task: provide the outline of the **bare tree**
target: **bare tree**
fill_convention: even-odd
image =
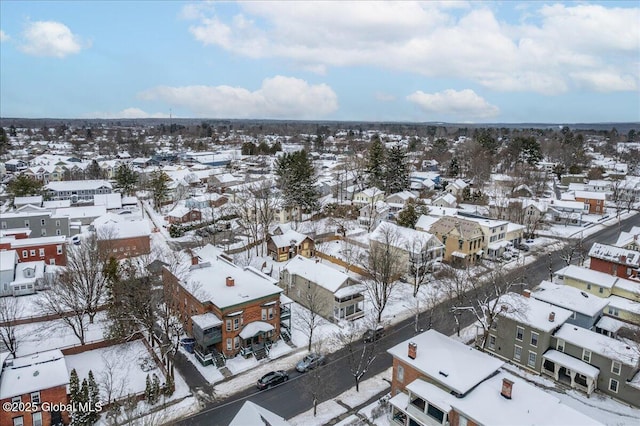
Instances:
[[[366,275],[363,281],[377,314],[377,321],[380,322],[382,318],[382,314],[394,290],[397,281],[406,269],[406,261],[402,261],[403,256],[399,247],[399,236],[397,231],[394,227],[386,226],[379,230],[379,239],[371,242],[371,246],[367,257],[361,266],[365,270]]]
[[[268,179],[254,185],[250,190],[251,193],[255,200],[256,220],[259,226],[257,239],[258,238],[262,241],[266,241],[266,236],[271,225],[275,222],[276,216],[276,211],[280,204],[280,197],[276,195],[272,189],[272,182]],[[265,252],[265,245],[260,243],[260,256],[264,256]]]
[[[254,244],[258,242],[260,237],[260,224],[258,218],[258,200],[252,195],[250,191],[244,191],[246,192],[236,194],[235,199],[229,207],[231,213],[238,217],[238,223],[242,229],[246,232],[249,239],[249,244]],[[256,255],[259,255],[259,249],[256,245]]]
[[[48,291],[40,293],[40,305],[42,312],[46,315],[54,315],[60,318],[61,322],[71,329],[74,334],[79,340],[81,345],[85,345],[85,336],[89,322],[90,322],[87,310],[87,304],[78,287],[77,280],[72,272],[66,270],[51,277]]]
[[[317,287],[315,285],[308,288],[303,285],[299,287],[303,294],[301,295],[302,303],[306,309],[302,310],[297,317],[298,321],[295,327],[299,329],[308,339],[307,346],[307,350],[311,351],[314,333],[323,320],[321,313],[323,309],[326,309],[326,303]]]
[[[17,298],[9,296],[7,297],[0,298],[0,340],[13,357],[15,358],[19,345],[19,341],[16,332],[17,320],[20,316],[22,311],[22,306]]]
[[[580,265],[583,264],[588,252],[585,247],[582,235],[581,234],[580,238],[573,241],[569,241],[565,243],[559,252],[561,258],[567,266],[571,265],[574,260],[578,260]]]
[[[303,386],[306,393],[308,393],[312,400],[314,418],[317,414],[317,407],[320,401],[326,397],[330,396],[329,390],[331,384],[333,384],[335,380],[335,369],[323,366],[316,366],[315,368],[311,369],[306,373],[307,379]],[[313,343],[313,351],[317,354],[323,354],[323,341],[318,341]]]
[[[364,344],[360,343],[361,333],[351,321],[343,325],[335,336],[338,345],[345,347],[347,352],[346,356],[348,363],[349,371],[355,381],[356,391],[359,392],[359,384],[371,365],[374,361],[376,357],[376,346],[377,339],[373,339],[370,343]],[[372,325],[374,329],[376,325]]]
[[[440,276],[440,280],[443,290],[446,294],[446,298],[452,302],[452,307],[451,312],[453,315],[456,326],[456,332],[458,336],[460,336],[461,326],[460,321],[460,317],[463,311],[462,308],[468,305],[466,293],[471,289],[469,269],[460,270],[444,264]]]

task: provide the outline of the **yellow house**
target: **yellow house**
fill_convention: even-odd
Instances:
[[[484,234],[481,227],[477,222],[458,217],[444,216],[438,220],[430,227],[429,232],[438,238],[444,245],[443,261],[454,263],[475,262],[482,257],[484,242]]]
[[[614,285],[618,278],[608,274],[575,265],[570,265],[559,270],[554,273],[554,281],[577,288],[588,293],[605,298],[611,296]]]

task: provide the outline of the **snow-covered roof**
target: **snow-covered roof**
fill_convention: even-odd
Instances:
[[[457,341],[455,341],[432,329],[420,334],[387,350],[391,355],[404,363],[412,366],[443,386],[461,395],[465,394],[479,383],[496,372],[504,363],[500,360]],[[408,355],[408,345],[411,341],[417,345],[416,358],[411,360]]]
[[[548,332],[563,324],[572,316],[572,312],[554,305],[515,293],[507,293],[499,298],[498,305],[500,310],[499,315],[541,331]],[[553,321],[549,319],[553,317]]]
[[[569,324],[565,324],[555,333],[555,337],[577,346],[599,354],[607,358],[613,359],[630,366],[634,367],[638,366],[640,354],[631,347],[625,342],[579,327]]]
[[[547,281],[542,281],[535,289],[532,293],[531,296],[538,300],[555,305],[592,317],[596,315],[604,309],[608,303],[607,299],[601,298],[567,285],[560,285]]]
[[[96,225],[97,236],[98,240],[110,240],[149,236],[151,233],[151,228],[148,220],[146,219],[116,222],[108,222],[100,225]]]
[[[68,384],[69,378],[64,356],[60,350],[53,350],[39,353],[28,356],[16,358],[12,361],[12,365],[3,368],[0,377],[0,400],[30,393]]]
[[[183,281],[185,289],[202,302],[210,301],[218,308],[222,309],[264,298],[271,296],[277,297],[283,290],[265,278],[251,271],[238,266],[225,259],[221,250],[211,245],[207,245],[193,252],[202,260],[198,265],[192,266]],[[228,276],[234,280],[234,286],[226,286],[226,280]],[[191,259],[185,259],[189,264]]]
[[[108,209],[118,209],[122,207],[122,201],[120,193],[111,193],[107,194],[94,194],[94,205],[104,206]]]
[[[418,253],[426,249],[435,246],[440,246],[444,247],[436,237],[431,233],[414,229],[403,227],[390,222],[381,222],[369,236],[370,241],[375,241],[393,246],[412,253]]]
[[[634,267],[640,267],[640,252],[611,245],[599,243],[594,243],[589,252],[589,256],[595,258],[607,261]]]
[[[81,218],[85,217],[89,218],[96,217],[106,214],[106,208],[103,206],[86,206],[82,207],[57,208],[55,212],[55,215],[66,217],[75,218]]]
[[[640,315],[640,302],[635,301],[631,300],[618,296],[613,295],[607,298],[610,308],[614,308],[635,314],[636,315]]]
[[[380,195],[384,195],[384,191],[381,190],[376,187],[370,187],[360,192],[360,194],[362,194],[368,197],[374,197]]]
[[[0,253],[0,271],[4,271],[9,270],[13,271],[17,260],[17,254],[15,250],[2,250]]]
[[[439,201],[442,201],[450,205],[455,205],[457,202],[456,197],[454,196],[450,193],[445,193],[433,199],[433,204],[434,204]]]
[[[333,293],[339,290],[349,279],[348,275],[336,269],[300,255],[297,255],[286,264],[283,269],[294,275],[302,277],[324,288]]]
[[[236,415],[229,424],[229,426],[288,426],[291,424],[282,417],[250,401],[246,401],[242,406]]]
[[[606,195],[604,192],[586,191],[574,191],[574,195],[577,200],[579,198],[584,199],[606,200]]]
[[[414,395],[419,396],[426,401],[440,409],[447,414],[451,410],[451,406],[457,398],[453,395],[434,385],[422,379],[417,379],[406,386],[406,389],[410,391]]]
[[[60,235],[61,236],[56,236],[42,237],[32,238],[16,239],[11,242],[11,247],[16,248],[48,245],[57,244],[63,244],[66,240],[66,236]]]
[[[565,278],[568,278],[587,283],[592,283],[605,288],[612,288],[618,278],[618,277],[597,271],[575,265],[570,265],[559,270],[554,273],[555,276],[561,276]]]
[[[208,313],[197,315],[190,316],[193,323],[198,325],[202,331],[203,330],[221,325],[223,323],[221,319],[211,312],[206,312]]]
[[[575,371],[588,377],[595,379],[598,377],[599,369],[577,358],[571,356],[559,351],[551,349],[546,352],[543,356],[544,358],[568,368],[572,371]]]
[[[334,295],[337,298],[342,298],[355,295],[364,293],[366,291],[366,287],[361,284],[356,284],[347,286],[340,289],[335,292]]]
[[[427,215],[421,215],[418,219],[415,225],[416,229],[426,230],[430,229],[431,225],[436,222],[438,218],[433,216]]]
[[[48,183],[45,187],[47,189],[58,192],[63,191],[86,190],[94,190],[99,188],[104,187],[111,189],[112,188],[112,184],[105,180],[74,180],[72,181],[53,181]]]
[[[15,285],[34,282],[38,279],[43,278],[45,270],[46,265],[44,261],[34,261],[30,262],[23,262],[16,264],[15,269],[15,279],[10,285]],[[26,270],[33,269],[33,273],[26,274]]]
[[[71,201],[72,200],[69,199],[65,200],[57,200],[43,201],[42,205],[44,209],[49,209],[66,208],[71,206]]]
[[[613,333],[617,333],[621,328],[630,326],[629,324],[612,317],[608,316],[602,316],[596,324],[596,328],[599,328]]]
[[[514,424],[527,425],[588,426],[602,425],[599,422],[564,404],[552,394],[510,373],[503,371],[483,382],[467,396],[452,402],[452,407],[476,424],[499,426],[510,426]],[[503,379],[511,380],[512,384],[511,399],[504,398],[501,394]]]
[[[15,197],[14,200],[14,205],[17,206],[25,205],[30,204],[38,206],[42,205],[43,197],[40,195],[37,196],[33,196]]]
[[[263,332],[268,332],[274,329],[274,326],[266,322],[260,321],[254,321],[244,326],[242,330],[239,335],[243,339],[247,339],[254,336],[258,333]]]
[[[299,232],[295,231],[289,228],[280,235],[271,235],[271,239],[278,248],[289,247],[293,241],[296,245],[299,244],[307,238],[307,236]]]
[[[633,226],[629,232],[621,232],[614,246],[620,247],[624,247],[634,242],[634,241],[638,244],[640,244],[640,226]]]

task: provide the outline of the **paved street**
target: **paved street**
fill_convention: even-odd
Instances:
[[[310,384],[309,377],[291,370],[289,382],[275,388],[260,392],[253,388],[247,389],[223,401],[211,404],[197,414],[181,422],[182,425],[228,425],[245,400],[250,400],[272,411],[285,418],[290,418],[312,408],[312,401],[308,391]],[[353,379],[349,373],[348,362],[345,356],[345,351],[341,350],[327,357],[328,363],[321,368],[326,378],[325,400],[333,398],[355,385]],[[390,367],[392,358],[385,350],[411,337],[414,333],[414,318],[410,318],[390,328],[385,337],[378,342],[377,356],[363,380],[373,376]],[[522,281],[530,288],[549,277],[549,261],[554,271],[564,266],[564,262],[560,257],[560,252],[556,251],[549,255],[540,256],[531,264],[508,273],[508,279]],[[433,328],[447,335],[455,333],[455,324],[450,313],[451,302],[445,301],[431,311],[421,314],[419,326],[426,329],[430,321]],[[619,229],[617,224],[600,231],[584,239],[584,246],[588,249],[594,242],[613,243],[617,238]],[[634,225],[640,225],[640,214],[621,221],[621,230],[627,230]],[[463,312],[460,317],[461,326],[465,327],[475,320],[469,312]]]

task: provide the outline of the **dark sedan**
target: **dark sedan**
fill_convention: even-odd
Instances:
[[[257,388],[261,390],[267,389],[269,388],[285,382],[289,379],[288,374],[282,370],[273,371],[265,375],[257,381]]]

